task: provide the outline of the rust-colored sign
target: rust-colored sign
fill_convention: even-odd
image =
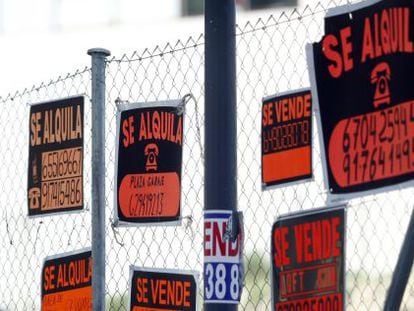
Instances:
[[[33,216],[63,212],[83,210],[83,140],[84,130],[83,126],[84,104],[84,99],[82,96],[32,105],[30,111],[30,121],[28,177],[28,216]]]
[[[309,89],[304,89],[268,97],[263,99],[262,112],[262,184],[264,189],[271,187],[306,179],[312,178],[312,104],[311,93]]]
[[[181,175],[183,132],[183,121],[184,115],[181,109],[181,100],[173,101],[159,102],[140,104],[123,105],[118,116],[118,125],[116,177],[117,184],[116,198],[117,214],[120,224],[159,223],[178,223],[181,215],[180,203],[181,193]]]
[[[91,249],[57,255],[46,258],[42,270],[41,299],[41,305],[42,311],[87,311],[92,310],[92,264]]]
[[[391,188],[396,186],[409,185],[414,177],[414,88],[406,81],[411,81],[414,68],[414,1],[388,0],[386,1],[368,1],[352,5],[348,5],[330,10],[325,20],[325,34],[321,41],[309,46],[308,55],[313,97],[318,108],[321,127],[321,139],[323,143],[324,172],[330,200],[342,200]]]
[[[331,310],[339,311],[344,310],[345,299],[344,294],[345,288],[344,284],[345,270],[345,224],[346,216],[344,206],[333,207],[313,210],[279,217],[272,227],[272,251],[271,255],[272,269],[272,310],[276,311],[295,310]]]

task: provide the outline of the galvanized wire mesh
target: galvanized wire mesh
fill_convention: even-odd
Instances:
[[[183,227],[151,227],[110,229],[107,236],[107,293],[109,309],[124,310],[128,302],[127,294],[130,264],[147,267],[190,269],[200,270],[202,259],[202,244],[203,176],[203,162],[201,142],[201,132],[203,99],[203,54],[202,37],[189,39],[185,42],[178,42],[174,46],[156,47],[153,51],[146,50],[141,54],[126,55],[119,59],[113,58],[108,61],[106,85],[107,91],[107,153],[106,157],[108,165],[107,172],[107,203],[110,208],[110,218],[113,218],[115,145],[117,102],[130,103],[182,98],[190,92],[196,99],[187,103],[184,124],[184,138],[182,180],[182,205]]]
[[[0,310],[40,310],[40,280],[43,261],[46,256],[70,251],[90,246],[91,242],[90,213],[91,173],[89,169],[84,170],[84,196],[85,212],[38,218],[27,218],[27,180],[29,128],[29,118],[30,104],[77,95],[85,95],[84,142],[84,164],[91,163],[91,147],[90,79],[91,71],[86,68],[71,74],[60,77],[55,80],[12,94],[0,99],[0,129],[1,133],[0,146],[0,187],[1,191],[0,234]]]
[[[204,195],[203,138],[204,92],[204,37],[200,36],[142,52],[108,59],[106,66],[106,228],[106,305],[108,310],[127,310],[129,265],[149,267],[189,269],[202,271],[202,237]],[[40,270],[44,256],[90,246],[91,240],[90,220],[91,148],[90,70],[86,69],[0,100],[1,153],[0,176],[1,201],[3,205],[0,221],[0,310],[38,310],[40,306]],[[262,193],[260,175],[260,130],[262,97],[283,91],[310,86],[304,49],[306,43],[319,40],[323,32],[323,18],[328,8],[341,4],[339,0],[273,16],[237,27],[238,153],[238,208],[244,212],[245,226],[245,253],[246,277],[240,310],[270,310],[270,234],[273,221],[280,214],[323,206],[326,200],[318,138],[318,129],[314,126],[313,181],[268,191]],[[182,180],[182,205],[183,225],[179,227],[160,227],[118,228],[113,226],[115,149],[117,102],[129,103],[181,98],[189,92],[196,98],[186,106]],[[85,213],[30,219],[26,217],[26,188],[29,103],[70,96],[86,93],[85,116]],[[351,201],[348,208],[346,280],[348,310],[381,310],[407,225],[414,199],[413,190],[408,188]],[[412,280],[405,294],[403,310],[414,310],[414,289]],[[200,298],[202,291],[202,280],[200,276]]]

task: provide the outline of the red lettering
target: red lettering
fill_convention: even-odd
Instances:
[[[374,26],[375,32],[374,30],[375,46],[375,52],[377,57],[382,55],[382,51],[381,46],[379,40],[379,33],[378,28],[379,30],[378,23],[378,16],[376,13],[374,16]]]
[[[310,117],[311,115],[311,109],[310,111],[311,103],[311,95],[312,94],[308,93],[304,96],[304,117]]]
[[[263,126],[272,125],[273,123],[273,103],[267,103],[263,105]]]
[[[144,303],[148,303],[148,295],[147,297],[148,291],[148,279],[146,278],[137,278],[136,284],[137,286],[137,291],[136,298],[138,302]]]
[[[304,253],[305,261],[308,262],[313,260],[312,254],[310,250],[311,242],[312,242],[310,236],[309,232],[311,228],[310,224],[308,223],[304,223],[303,226],[304,245]]]
[[[160,280],[156,282],[160,283],[159,284],[159,303],[164,305],[167,304],[166,298],[166,294],[167,290],[166,291],[167,280]]]
[[[352,50],[352,45],[349,39],[350,39],[351,33],[351,27],[349,26],[342,29],[341,28],[340,34],[342,46],[344,67],[344,71],[348,71],[352,69],[354,65],[353,60],[351,56]]]
[[[389,54],[391,51],[390,37],[389,34],[390,28],[390,24],[388,14],[386,10],[385,9],[382,13],[381,18],[381,39],[382,47],[384,51],[385,54]]]
[[[231,242],[229,239],[228,244],[229,250],[228,253],[230,254],[228,255],[233,257],[238,255],[239,251],[240,236],[238,236],[236,240],[237,241]]]
[[[183,302],[184,300],[183,306],[186,307],[190,307],[190,293],[191,283],[187,281],[185,281],[184,284],[184,293]]]
[[[326,219],[295,225],[293,229],[294,229],[296,249],[296,263],[309,262],[319,260],[325,260],[333,257],[337,257],[341,255],[340,232],[339,233],[340,217],[335,217],[331,219]]]
[[[409,9],[405,8],[404,11],[404,51],[409,53],[413,52],[413,43],[409,40],[410,26],[409,22],[410,14]]]
[[[294,226],[295,239],[296,245],[296,259],[297,263],[302,263],[303,259],[303,226],[299,224],[299,225]]]
[[[123,120],[122,129],[124,137],[123,140],[123,144],[125,148],[134,143],[134,135],[133,137],[134,131],[134,117],[130,115],[128,119]]]
[[[274,242],[275,244],[275,250],[276,250],[274,259],[277,267],[279,267],[290,264],[290,259],[287,254],[287,251],[289,247],[289,244],[287,240],[286,236],[288,233],[288,227],[280,227],[276,229],[275,234]]]
[[[337,78],[345,71],[350,71],[353,67],[353,60],[351,56],[352,50],[352,43],[350,42],[351,32],[351,27],[349,26],[340,30],[340,38],[342,50],[342,56],[339,51],[335,51],[334,48],[338,47],[339,43],[337,38],[333,35],[329,34],[325,36],[322,42],[322,50],[326,58],[332,62],[332,63],[328,65],[328,70],[332,77]]]
[[[312,222],[312,231],[313,251],[313,255],[314,259],[318,259],[322,258],[322,244],[321,246],[322,240],[322,232],[321,228],[320,221],[314,221],[316,222]]]
[[[332,62],[332,63],[328,65],[328,70],[332,77],[337,78],[342,74],[342,61],[340,53],[334,50],[338,45],[338,41],[336,37],[331,34],[327,34],[324,38],[322,42],[322,50],[326,58]]]
[[[204,256],[211,256],[211,222],[207,222],[207,220],[204,224]]]
[[[213,255],[218,255],[216,254],[222,255],[226,255],[226,241],[223,240],[223,236],[222,232],[224,233],[225,231],[226,225],[224,221],[222,224],[222,229],[221,233],[220,230],[219,225],[217,222],[213,223]],[[217,251],[217,246],[219,250],[219,254]]]
[[[323,220],[322,221],[322,235],[324,238],[322,242],[323,251],[323,258],[325,259],[330,258],[331,254],[332,242],[332,235],[330,221],[325,219]]]
[[[340,241],[340,235],[338,229],[339,224],[340,226],[340,218],[338,217],[334,217],[332,220],[332,234],[333,248],[332,255],[335,257],[339,257],[341,253],[339,245]]]
[[[53,265],[45,268],[44,275],[44,280],[45,278],[44,285],[44,289],[45,291],[49,290],[53,290],[55,287],[53,280],[55,279],[55,266]]]
[[[365,62],[367,58],[373,59],[375,55],[374,51],[373,42],[371,31],[370,21],[369,18],[365,18],[364,32],[363,37],[363,42],[362,51],[361,62],[363,63]]]

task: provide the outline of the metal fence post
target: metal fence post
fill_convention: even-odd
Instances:
[[[386,299],[385,304],[384,311],[390,311],[399,310],[401,303],[407,284],[410,275],[414,260],[414,209],[411,214],[410,220],[404,240],[402,245],[397,263],[395,268],[390,286],[388,290]]]
[[[205,8],[205,195],[204,210],[227,210],[234,211],[237,207],[237,156],[236,141],[237,137],[236,98],[236,82],[235,17],[235,0],[208,0],[204,2]],[[203,305],[206,311],[228,311],[237,310],[237,304],[213,303],[208,303]]]
[[[91,214],[92,222],[92,279],[93,311],[100,311],[105,310],[105,58],[110,55],[110,51],[100,48],[89,49],[87,53],[91,56],[92,60],[92,210]]]

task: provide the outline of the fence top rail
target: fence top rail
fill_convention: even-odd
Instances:
[[[87,72],[91,70],[91,68],[87,66],[82,69],[78,69],[74,72],[72,73],[66,73],[68,74],[58,76],[57,78],[51,79],[47,82],[41,82],[40,84],[36,85],[35,84],[30,87],[27,87],[22,90],[18,90],[14,93],[10,93],[5,96],[4,97],[0,96],[0,103],[5,103],[9,101],[13,101],[30,93],[37,92],[38,92],[43,89],[45,89],[49,87],[58,83],[63,82],[67,80],[72,79]]]
[[[205,35],[201,34],[195,37],[191,36],[186,40],[178,40],[174,43],[167,42],[164,46],[156,45],[154,49],[146,48],[141,52],[135,51],[129,56],[125,52],[120,58],[115,56],[107,60],[107,63],[128,62],[141,61],[147,59],[158,57],[162,57],[168,54],[173,54],[176,52],[183,51],[191,48],[195,48],[204,45],[204,36]]]

